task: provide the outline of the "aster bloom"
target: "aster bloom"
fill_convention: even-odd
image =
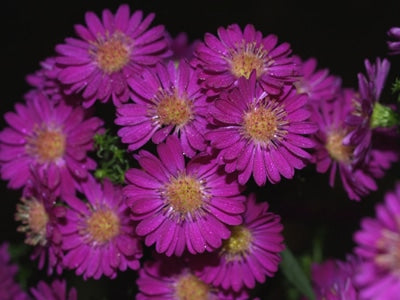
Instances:
[[[129,217],[129,209],[124,203],[121,188],[112,184],[108,179],[104,179],[103,184],[98,183],[92,178],[83,184],[83,194],[87,199],[86,203],[73,195],[63,198],[69,207],[66,214],[67,221],[65,225],[61,226],[62,240],[62,247],[65,253],[64,262],[66,268],[74,269],[77,276],[83,275],[84,280],[92,277],[97,280],[103,275],[115,279],[118,270],[123,271],[130,269],[136,270],[140,267],[139,260],[143,254],[140,241],[134,234],[134,225]]]
[[[256,282],[262,283],[266,281],[266,276],[273,277],[278,269],[278,265],[281,259],[280,252],[284,249],[282,232],[283,228],[279,216],[268,211],[269,205],[265,202],[257,203],[255,194],[251,194],[247,197],[246,210],[243,216],[244,220],[243,224],[231,227],[231,235],[228,239],[224,241],[222,247],[211,255],[217,256],[217,263],[215,259],[204,260],[200,264],[202,267],[196,271],[196,274],[207,283],[226,289],[233,289],[233,291],[238,292],[245,288],[254,289]]]
[[[165,38],[164,26],[160,25],[150,28],[151,23],[156,15],[152,13],[143,18],[143,11],[137,10],[131,15],[129,6],[125,4],[119,7],[114,15],[107,9],[103,10],[101,20],[93,11],[85,14],[86,27],[82,25],[75,25],[75,31],[79,38],[66,38],[64,44],[57,45],[55,49],[58,54],[56,61],[61,70],[58,77],[62,83],[69,86],[68,91],[72,93],[81,92],[85,100],[83,104],[85,108],[91,106],[97,99],[102,102],[107,102],[111,97],[115,105],[128,101],[130,91],[125,79],[141,73],[142,69],[154,65],[159,61],[169,56],[168,44]]]
[[[16,207],[15,220],[21,223],[16,230],[25,234],[25,243],[34,247],[31,257],[32,260],[38,259],[38,265],[39,269],[43,269],[47,260],[47,274],[52,275],[54,271],[58,274],[61,274],[63,269],[62,263],[63,255],[61,248],[61,236],[59,227],[65,220],[65,207],[58,204],[55,195],[39,178],[36,173],[32,180],[29,180],[27,185],[24,190],[22,198]]]
[[[213,118],[215,127],[205,134],[206,139],[210,141],[211,147],[219,150],[219,159],[228,173],[238,170],[238,180],[240,184],[246,184],[252,174],[258,186],[265,185],[267,178],[272,184],[280,181],[282,176],[289,179],[294,177],[294,170],[303,168],[311,156],[305,149],[311,148],[315,145],[308,136],[316,131],[317,127],[309,120],[310,112],[307,108],[307,96],[297,94],[294,88],[287,87],[283,95],[277,99],[269,96],[256,84],[255,71],[249,79],[239,78],[238,87],[228,94],[223,95],[215,101],[215,106],[210,107],[210,114]]]
[[[87,116],[85,110],[80,107],[72,107],[62,101],[58,103],[51,101],[42,93],[37,93],[35,97],[23,104],[19,103],[15,105],[15,112],[7,112],[4,117],[9,126],[0,132],[0,166],[1,178],[8,181],[8,187],[14,189],[22,188],[33,177],[31,169],[37,170],[40,177],[49,184],[50,188],[59,194],[71,193],[75,188],[79,188],[79,183],[85,180],[91,170],[95,169],[96,163],[86,155],[93,147],[93,136],[100,131],[104,121],[96,117]]]
[[[303,61],[297,56],[294,57],[296,64],[300,66],[300,72],[301,76],[298,81],[294,82],[294,84],[299,94],[305,93],[309,97],[310,101],[328,101],[334,99],[336,95],[340,89],[341,84],[341,80],[339,77],[331,75],[329,69],[317,69],[317,60],[314,58],[310,58],[304,61]]]
[[[334,186],[337,174],[339,173],[342,184],[350,199],[359,201],[364,196],[377,189],[375,179],[378,175],[373,173],[373,168],[371,168],[371,161],[363,160],[361,152],[355,152],[356,145],[349,143],[347,136],[354,129],[345,122],[346,118],[353,110],[353,99],[357,96],[354,90],[350,89],[344,89],[333,102],[321,102],[313,106],[314,108],[312,118],[318,124],[319,130],[313,137],[316,143],[315,152],[313,156],[313,161],[316,165],[317,172],[321,173],[325,173],[329,171],[329,183],[332,188]]]
[[[67,284],[65,280],[59,279],[55,279],[49,284],[43,281],[39,282],[36,287],[30,288],[30,292],[36,300],[78,300],[76,288],[71,288],[68,292],[67,288]]]
[[[393,27],[388,30],[387,34],[390,40],[386,42],[389,49],[389,54],[394,55],[400,54],[400,27]]]
[[[400,294],[400,258],[399,254],[400,244],[400,183],[396,183],[394,190],[386,193],[384,198],[384,202],[377,204],[375,208],[376,214],[374,217],[365,217],[361,222],[361,227],[354,235],[354,239],[356,246],[354,252],[360,256],[363,260],[355,277],[355,282],[360,290],[360,299],[389,300],[396,300]]]
[[[358,290],[354,282],[354,276],[361,261],[359,257],[352,255],[348,255],[345,261],[334,259],[329,259],[321,263],[313,263],[311,267],[311,279],[317,300],[358,300]]]
[[[256,30],[252,24],[247,24],[242,31],[238,24],[232,24],[225,28],[221,27],[217,29],[218,37],[210,33],[206,33],[202,42],[196,47],[194,64],[202,70],[200,77],[204,82],[205,87],[209,89],[209,93],[213,92],[218,93],[222,90],[226,90],[231,88],[236,85],[239,78],[244,77],[248,79],[253,71],[256,71],[257,79],[267,93],[276,95],[280,93],[284,84],[293,82],[299,74],[293,58],[290,57],[291,51],[290,45],[287,42],[278,44],[278,39],[276,35],[270,34],[264,37],[262,33]]]
[[[170,48],[173,54],[169,59],[174,60],[172,61],[178,62],[183,59],[191,60],[193,58],[194,52],[197,46],[201,41],[197,39],[193,41],[190,41],[187,32],[180,32],[174,37],[168,32],[166,32],[166,38],[169,44],[169,48]]]
[[[0,246],[0,298],[3,300],[28,300],[29,298],[28,296],[17,283],[14,278],[18,272],[18,268],[17,264],[13,264],[11,261],[10,255],[8,251],[10,245],[6,242],[3,242]]]
[[[139,272],[139,276],[136,282],[139,289],[139,292],[136,297],[137,300],[153,299],[164,300],[185,300],[189,299],[198,300],[240,300],[249,299],[246,291],[239,293],[235,293],[232,291],[225,291],[217,288],[211,285],[207,284],[194,274],[192,270],[185,265],[181,258],[177,259],[173,258],[165,259],[158,258],[158,260],[145,262],[144,266]]]
[[[136,231],[140,236],[144,236],[146,247],[155,244],[155,248],[158,253],[164,253],[168,256],[174,254],[180,257],[185,249],[194,254],[213,250],[221,246],[222,240],[230,237],[229,225],[239,225],[242,221],[241,214],[244,210],[244,196],[240,195],[242,188],[233,178],[227,177],[213,160],[205,155],[196,156],[185,165],[183,151],[177,136],[169,136],[165,143],[157,145],[158,158],[146,150],[142,150],[135,156],[142,169],[129,169],[126,173],[127,186],[123,189],[134,219],[139,221]]]
[[[186,61],[181,61],[177,67],[172,60],[165,64],[158,64],[155,69],[145,69],[141,76],[128,81],[134,93],[132,97],[134,103],[124,104],[117,108],[116,124],[122,126],[118,133],[124,143],[128,144],[128,150],[137,150],[150,140],[157,144],[164,141],[167,136],[172,134],[178,136],[181,142],[185,155],[192,157],[199,151],[205,150],[206,146],[203,135],[207,124],[206,118],[207,108],[205,95],[200,91],[200,86],[197,82],[197,74]]]

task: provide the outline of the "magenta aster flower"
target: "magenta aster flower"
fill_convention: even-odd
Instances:
[[[180,32],[174,37],[168,32],[166,32],[166,38],[169,44],[169,48],[170,48],[173,54],[169,59],[174,60],[172,61],[178,62],[183,59],[191,60],[193,58],[194,52],[197,46],[201,41],[197,39],[193,41],[190,41],[187,32]]]
[[[96,99],[102,102],[107,102],[111,97],[115,105],[128,101],[129,95],[129,90],[126,79],[140,73],[143,68],[154,65],[159,61],[170,55],[163,25],[148,28],[156,15],[150,14],[143,19],[143,11],[137,10],[131,16],[129,6],[125,4],[119,7],[114,16],[108,9],[103,10],[102,19],[92,12],[86,12],[85,19],[87,27],[76,25],[75,30],[79,38],[65,38],[65,44],[60,44],[55,47],[59,55],[56,59],[58,66],[62,69],[58,77],[63,84],[69,85],[69,93],[81,92],[85,100],[82,104],[86,107],[92,106]]]
[[[349,254],[345,261],[334,259],[329,259],[319,264],[313,263],[311,267],[311,277],[313,288],[315,292],[317,300],[358,300],[358,290],[355,285],[354,280],[354,276],[361,261],[360,258]]]
[[[71,288],[68,292],[67,288],[67,284],[65,280],[59,279],[54,279],[50,285],[43,281],[40,281],[36,287],[29,288],[31,293],[36,300],[78,300],[76,288]]]
[[[280,93],[284,84],[293,82],[298,74],[297,67],[292,57],[290,57],[291,51],[290,45],[287,43],[278,44],[278,39],[276,35],[271,34],[264,37],[262,33],[256,30],[252,24],[246,25],[243,30],[236,24],[232,24],[225,28],[218,28],[218,37],[208,33],[205,34],[204,39],[196,48],[195,53],[195,64],[202,70],[200,77],[204,82],[205,86],[217,93],[231,88],[237,84],[237,80],[241,77],[249,78],[251,73],[255,71],[257,75],[257,79],[267,93],[276,95]]]
[[[139,276],[136,282],[139,289],[139,292],[136,297],[137,300],[153,299],[162,300],[170,300],[174,299],[179,300],[191,299],[224,300],[242,300],[249,299],[247,291],[236,293],[232,291],[225,291],[205,283],[190,270],[181,258],[169,258],[168,260],[159,258],[155,261],[147,261],[139,272]]]
[[[344,89],[333,102],[324,101],[319,103],[315,103],[314,108],[313,118],[317,123],[319,127],[319,131],[314,136],[316,143],[315,152],[313,156],[313,160],[316,164],[316,168],[318,173],[325,173],[329,171],[329,184],[333,188],[338,171],[339,172],[342,183],[350,199],[355,200],[359,200],[370,192],[377,189],[375,179],[378,175],[373,173],[370,167],[371,162],[364,159],[361,152],[355,152],[356,146],[348,142],[347,135],[354,129],[345,122],[346,118],[353,110],[353,100],[357,95],[352,89]]]
[[[278,265],[281,259],[280,252],[284,249],[282,232],[283,226],[280,221],[280,217],[268,211],[269,205],[265,202],[257,203],[255,194],[251,194],[247,198],[247,205],[246,210],[243,216],[244,220],[243,224],[231,227],[231,235],[228,239],[224,241],[222,247],[211,255],[217,256],[217,263],[209,263],[216,260],[214,259],[207,260],[208,263],[203,260],[201,268],[196,271],[196,274],[207,283],[226,289],[233,289],[236,293],[244,288],[254,289],[256,282],[262,283],[266,281],[266,276],[273,277],[278,269]]]
[[[140,221],[136,229],[137,234],[145,237],[145,244],[149,246],[155,244],[157,253],[164,253],[168,256],[174,254],[180,257],[185,249],[194,254],[213,250],[221,246],[222,240],[228,238],[231,233],[226,225],[239,225],[242,221],[241,214],[244,210],[244,196],[240,195],[242,189],[237,182],[225,175],[215,162],[205,155],[195,157],[186,166],[182,148],[176,136],[169,136],[165,142],[157,146],[158,158],[145,150],[141,150],[135,157],[143,169],[131,169],[126,172],[127,186],[123,189],[134,218]]]
[[[364,259],[355,277],[355,282],[360,289],[360,299],[389,300],[393,300],[398,299],[400,292],[400,258],[399,254],[400,244],[400,226],[399,222],[400,216],[400,183],[397,183],[394,190],[386,193],[383,203],[379,203],[376,207],[376,217],[365,217],[361,222],[361,229],[354,234],[354,239],[356,246],[354,252]]]
[[[210,146],[219,150],[219,158],[228,173],[238,170],[238,180],[240,184],[246,184],[252,174],[258,186],[265,185],[267,178],[270,183],[279,183],[281,176],[291,179],[294,175],[294,170],[303,168],[311,155],[304,150],[315,145],[307,135],[315,132],[318,128],[313,123],[309,121],[310,113],[307,108],[307,96],[297,94],[294,88],[287,87],[283,95],[278,98],[273,98],[267,95],[256,83],[255,72],[248,80],[244,78],[239,79],[238,87],[228,94],[223,95],[215,101],[215,106],[210,108],[210,113],[214,120],[215,128],[206,133],[205,137],[210,141]]]
[[[207,112],[206,99],[197,82],[197,74],[186,61],[181,61],[177,67],[170,61],[166,64],[159,64],[153,69],[146,69],[140,77],[129,80],[129,84],[134,92],[132,98],[135,103],[125,104],[117,108],[117,117],[114,122],[123,127],[117,132],[123,142],[128,144],[128,150],[137,150],[150,140],[157,144],[163,141],[170,134],[177,135],[181,142],[185,155],[192,157],[199,151],[205,150],[206,146],[203,136],[207,122],[205,116]]]
[[[0,246],[0,298],[3,300],[28,300],[29,298],[27,294],[26,294],[15,280],[15,277],[18,272],[18,268],[17,264],[13,264],[8,251],[9,245],[7,242],[3,242]]]
[[[22,223],[17,227],[17,231],[25,233],[25,243],[34,247],[31,257],[32,260],[38,259],[38,265],[39,269],[43,269],[47,260],[47,274],[52,275],[54,271],[58,274],[61,274],[63,269],[62,263],[63,257],[61,246],[61,236],[59,227],[65,220],[66,208],[58,203],[54,193],[44,184],[40,180],[36,173],[34,178],[29,181],[23,192],[23,196],[17,206],[15,216],[15,220]]]
[[[400,27],[393,27],[388,30],[387,34],[390,40],[386,42],[389,49],[389,54],[394,55],[400,54]]]
[[[304,61],[303,61],[297,56],[295,56],[296,64],[300,66],[300,72],[301,76],[299,80],[294,83],[298,93],[300,94],[305,93],[309,97],[310,101],[327,101],[331,100],[335,98],[340,89],[341,84],[341,80],[339,77],[331,75],[328,69],[317,69],[317,60],[314,58],[310,58]]]
[[[14,189],[22,188],[33,176],[31,170],[36,169],[40,177],[49,184],[50,188],[58,193],[67,194],[87,178],[89,171],[95,169],[96,163],[87,156],[87,152],[93,148],[93,136],[100,131],[103,121],[96,117],[85,116],[86,112],[82,108],[69,106],[63,102],[55,103],[39,92],[35,97],[23,104],[15,104],[15,112],[7,112],[4,117],[9,126],[0,132],[0,166],[1,178],[8,181],[8,187]]]
[[[87,199],[87,203],[71,195],[64,198],[69,207],[66,214],[67,220],[66,224],[61,227],[63,243],[62,247],[65,252],[64,262],[65,266],[71,269],[74,269],[77,276],[83,275],[84,280],[91,277],[98,279],[103,275],[112,278],[116,278],[118,270],[124,271],[128,268],[136,270],[140,267],[139,260],[142,256],[142,252],[141,243],[134,233],[134,225],[129,217],[129,209],[123,201],[122,190],[119,186],[114,186],[109,180],[105,179],[103,184],[98,183],[91,177],[87,182],[83,184],[83,194]]]

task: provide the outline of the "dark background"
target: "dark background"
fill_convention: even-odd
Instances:
[[[206,31],[215,34],[218,27],[236,23],[242,26],[251,23],[265,35],[275,33],[281,42],[290,42],[293,53],[305,58],[316,57],[320,68],[329,68],[331,73],[341,77],[345,87],[357,87],[357,72],[364,72],[364,58],[373,59],[387,56],[386,33],[391,26],[400,26],[400,1],[347,1],[343,3],[336,1],[250,1],[192,1],[140,0],[128,2],[96,0],[98,1],[3,1],[1,10],[0,57],[2,74],[0,103],[1,113],[12,110],[14,103],[22,101],[22,96],[29,88],[25,81],[25,76],[39,69],[39,62],[54,54],[54,45],[62,43],[65,37],[74,36],[73,24],[84,24],[84,12],[91,10],[99,15],[105,7],[114,12],[120,3],[130,3],[131,11],[140,9],[146,14],[153,12],[157,15],[152,25],[163,24],[173,36],[182,31],[186,31],[191,39],[202,39]],[[295,179],[256,190],[250,183],[249,189],[257,192],[259,196],[269,202],[273,211],[281,215],[285,228],[286,243],[296,255],[302,255],[310,251],[313,238],[321,232],[324,243],[323,252],[325,257],[343,258],[353,247],[352,234],[358,228],[361,217],[374,214],[373,206],[382,199],[385,191],[392,188],[400,168],[396,164],[384,179],[378,181],[379,189],[358,203],[349,200],[339,185],[335,190],[329,189],[327,176],[316,175],[312,166],[297,173]],[[127,299],[133,295],[135,272],[126,272],[113,281],[104,279],[97,282],[91,280],[84,282],[67,273],[73,283],[78,286],[79,299]],[[0,182],[2,197],[0,224],[0,240],[20,244],[24,237],[15,231],[17,225],[13,218],[16,203],[20,195],[19,191],[8,191],[5,182]],[[287,286],[279,272],[276,277],[259,286],[254,292],[264,299],[285,299],[284,292]],[[388,83],[400,74],[400,56],[390,57],[392,67]],[[27,284],[35,284],[43,274],[33,269]],[[390,84],[383,94],[390,100]],[[2,117],[0,121],[1,129],[6,125]]]

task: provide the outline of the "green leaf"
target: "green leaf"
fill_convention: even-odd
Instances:
[[[280,265],[281,269],[287,280],[297,288],[301,294],[303,294],[309,300],[314,300],[316,299],[309,279],[289,249],[287,248],[281,253],[282,257],[282,260]]]

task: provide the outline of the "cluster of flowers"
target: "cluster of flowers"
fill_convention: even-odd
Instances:
[[[32,256],[49,275],[69,269],[84,278],[117,277],[119,272],[129,269],[138,271],[138,299],[248,299],[252,289],[276,273],[284,246],[280,216],[270,211],[266,199],[257,199],[257,193],[245,189],[251,180],[259,187],[293,178],[295,171],[313,163],[319,173],[330,173],[329,184],[333,187],[338,176],[350,199],[358,200],[377,189],[376,183],[399,157],[396,142],[398,136],[393,127],[383,128],[378,110],[392,111],[379,102],[390,66],[388,59],[365,62],[366,76],[360,73],[358,90],[343,87],[340,78],[332,75],[325,69],[318,69],[315,58],[305,60],[293,54],[289,43],[279,43],[275,34],[264,35],[250,24],[241,29],[237,23],[217,30],[217,36],[206,32],[204,39],[189,43],[184,32],[173,39],[162,25],[151,27],[155,14],[144,15],[138,10],[131,13],[128,5],[121,5],[114,14],[106,8],[100,17],[91,11],[85,14],[86,26],[75,25],[76,37],[66,38],[63,44],[55,45],[55,55],[42,61],[40,70],[26,77],[32,88],[24,97],[24,103],[16,103],[15,111],[4,114],[8,126],[0,132],[0,173],[10,189],[21,189],[22,196],[14,218],[22,224],[17,229],[26,235],[25,243],[34,247]],[[364,232],[355,235],[359,246],[357,252],[363,260],[362,268],[370,270],[359,277],[361,293],[366,299],[377,299],[378,293],[400,293],[398,249],[400,244],[400,229],[394,216],[400,213],[400,187],[397,194],[388,196],[390,209],[379,208],[379,220],[365,221]],[[94,176],[99,163],[94,156],[94,136],[103,134],[115,125],[118,136],[137,166],[126,170],[123,184]],[[96,113],[106,106],[113,114],[113,124],[109,124]],[[144,252],[154,246],[152,259],[141,262]],[[384,272],[394,274],[382,284],[375,280]],[[391,49],[395,52],[400,50],[398,42],[392,42]],[[347,290],[352,287],[345,283],[334,287]],[[371,292],[371,282],[380,286]],[[400,40],[398,32],[393,28],[393,34]],[[330,266],[342,272],[342,266]],[[320,282],[321,290],[329,283]],[[73,291],[68,299],[77,298]],[[327,289],[334,297],[339,294]]]

